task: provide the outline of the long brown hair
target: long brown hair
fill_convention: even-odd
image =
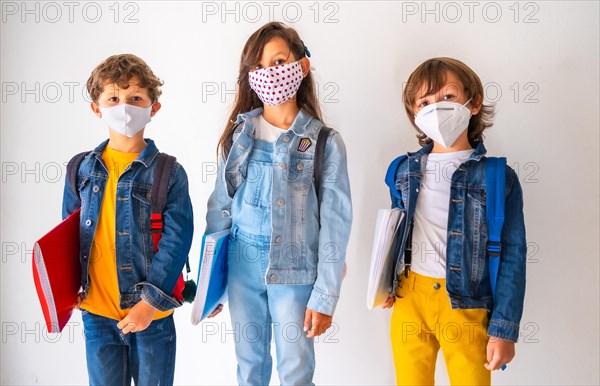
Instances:
[[[248,79],[248,73],[260,60],[265,45],[273,38],[279,37],[285,40],[296,60],[303,58],[306,54],[305,47],[296,30],[278,22],[271,22],[266,24],[250,36],[245,45],[241,56],[236,95],[234,105],[217,147],[217,158],[220,152],[226,161],[232,145],[232,136],[235,129],[235,123],[238,114],[250,111],[263,106],[262,102],[251,88]],[[323,121],[319,105],[315,84],[311,70],[302,81],[296,95],[296,102],[299,107],[318,120]]]
[[[408,80],[403,93],[404,104],[405,110],[413,126],[417,131],[417,137],[421,146],[433,142],[418,127],[415,123],[414,110],[414,104],[418,93],[424,84],[427,89],[424,96],[435,94],[445,85],[447,72],[449,71],[455,74],[464,86],[464,90],[471,106],[481,100],[482,103],[479,113],[471,117],[468,126],[468,138],[471,146],[476,147],[476,141],[482,141],[484,137],[482,132],[493,125],[494,105],[483,105],[483,98],[484,94],[481,80],[473,70],[461,61],[446,57],[438,57],[427,60],[414,70]]]

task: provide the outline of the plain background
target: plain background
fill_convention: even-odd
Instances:
[[[393,384],[395,379],[389,339],[389,311],[365,309],[365,295],[376,209],[390,206],[383,178],[388,163],[399,154],[419,148],[401,101],[403,83],[420,62],[435,56],[456,57],[475,69],[485,85],[488,101],[497,103],[495,125],[485,134],[489,155],[505,155],[518,173],[524,191],[527,238],[529,244],[526,300],[516,358],[507,371],[493,374],[495,384],[599,384],[599,46],[599,3],[562,1],[534,2],[253,2],[95,2],[2,2],[1,38],[2,109],[1,113],[2,209],[1,319],[2,327],[1,384],[85,384],[87,380],[80,313],[76,313],[62,336],[46,333],[30,270],[32,243],[60,220],[65,163],[77,152],[93,148],[107,136],[107,130],[91,111],[83,88],[92,69],[110,54],[130,52],[142,57],[165,82],[161,110],[146,129],[146,136],[155,139],[160,150],[176,155],[189,175],[196,231],[190,256],[195,277],[207,200],[214,184],[215,147],[231,106],[241,50],[249,34],[270,20],[280,20],[296,28],[309,48],[326,122],[341,132],[347,146],[355,219],[347,255],[348,272],[332,329],[317,344],[316,384]],[[233,339],[227,310],[215,320],[195,327],[190,324],[190,304],[175,311],[178,336],[176,384],[232,384],[236,382]],[[440,356],[436,380],[448,382]]]

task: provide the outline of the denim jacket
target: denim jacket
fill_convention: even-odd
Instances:
[[[163,213],[163,229],[158,252],[154,254],[150,222],[151,207],[149,199],[158,152],[153,140],[145,139],[147,144],[138,157],[123,172],[119,178],[117,188],[116,215],[116,266],[120,296],[120,305],[122,309],[130,308],[142,299],[160,311],[165,311],[183,305],[171,295],[188,256],[193,234],[193,218],[192,207],[188,191],[188,182],[186,173],[180,163],[175,163],[169,183],[167,200]],[[102,158],[102,153],[109,140],[106,140],[84,158],[78,170],[77,183],[79,197],[72,191],[66,181],[64,191],[62,216],[65,218],[81,206],[80,219],[80,260],[82,271],[81,284],[83,297],[87,296],[90,285],[88,272],[90,256],[95,232],[98,221],[108,176],[108,170]]]
[[[502,251],[496,290],[496,303],[493,302],[490,283],[488,260],[486,256],[487,234],[486,216],[485,149],[483,142],[480,142],[467,161],[460,165],[452,176],[448,217],[446,284],[452,307],[461,309],[484,308],[491,312],[488,335],[511,341],[517,341],[525,294],[526,246],[522,191],[517,175],[511,167],[506,167],[505,216],[501,237]],[[404,251],[408,235],[408,225],[413,218],[419,193],[419,188],[427,156],[431,151],[434,144],[429,144],[414,153],[407,153],[407,158],[400,163],[396,175],[395,186],[403,199],[393,199],[392,206],[404,209],[406,214],[399,228],[398,259],[395,270],[393,290],[395,292],[403,275],[399,275],[404,269]]]
[[[339,133],[333,130],[328,137],[324,155],[323,178],[321,183],[320,214],[314,184],[314,155],[319,130],[324,124],[301,110],[291,127],[276,140],[271,199],[271,229],[269,263],[265,278],[265,284],[313,284],[313,289],[307,307],[328,315],[333,315],[340,293],[347,245],[351,228],[352,210],[345,146]],[[215,188],[208,202],[206,233],[211,233],[235,226],[238,216],[252,216],[260,219],[261,209],[248,202],[232,205],[237,198],[235,192],[252,173],[247,162],[254,145],[254,128],[252,119],[262,114],[262,107],[237,116],[238,125],[232,137],[233,144],[227,159],[219,164]],[[299,144],[304,137],[310,139],[311,144],[303,153]]]

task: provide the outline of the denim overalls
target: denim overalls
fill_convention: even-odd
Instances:
[[[249,157],[247,178],[237,191],[232,204],[232,214],[233,222],[230,236],[228,261],[229,269],[228,286],[231,316],[236,338],[235,346],[238,363],[237,375],[239,384],[264,385],[269,384],[272,370],[272,359],[270,353],[273,326],[274,338],[277,349],[278,372],[281,384],[311,384],[315,365],[313,340],[306,338],[302,328],[307,304],[312,291],[312,285],[266,285],[265,278],[269,263],[269,251],[271,244],[271,196],[274,170],[279,165],[274,161],[275,148],[274,143],[256,139]]]

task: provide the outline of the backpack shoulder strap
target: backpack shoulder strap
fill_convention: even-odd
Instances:
[[[154,251],[155,254],[159,250],[158,245],[162,235],[163,225],[163,218],[162,214],[167,201],[169,182],[176,162],[176,158],[165,153],[159,153],[157,157],[157,164],[153,176],[153,182],[150,193],[151,213],[150,221]],[[185,284],[182,273],[180,274],[173,291],[173,296],[179,301],[183,302],[185,298],[183,293],[185,288]],[[190,273],[189,256],[186,260],[186,272]]]
[[[91,151],[86,151],[75,155],[67,164],[67,174],[68,184],[70,189],[74,193],[79,197],[79,193],[77,187],[77,175],[81,164],[83,160]]]
[[[392,161],[388,167],[385,177],[385,182],[389,189],[392,197],[396,199],[400,199],[402,198],[400,194],[396,188],[396,176],[400,163],[407,158],[406,154],[398,157]]]
[[[175,166],[176,158],[165,153],[159,153],[157,157],[157,165],[154,171],[150,197],[152,214],[162,214],[165,205],[166,205],[169,183],[174,166]]]
[[[501,253],[501,235],[504,219],[506,179],[506,157],[488,157],[486,161],[486,221],[488,228],[488,234],[487,253],[489,257],[489,270],[492,295],[495,300],[496,287]]]
[[[167,201],[168,187],[171,176],[171,173],[175,164],[176,158],[165,153],[159,153],[157,157],[157,164],[153,176],[153,182],[150,193],[151,213],[150,225],[153,237],[155,253],[158,251],[158,242],[162,233],[163,223],[162,218],[162,214]]]
[[[318,202],[319,208],[320,206],[321,193],[320,189],[323,176],[325,149],[329,135],[332,130],[333,129],[329,127],[323,126],[320,130],[318,134],[317,141],[314,158],[314,170],[315,188],[317,196]]]

